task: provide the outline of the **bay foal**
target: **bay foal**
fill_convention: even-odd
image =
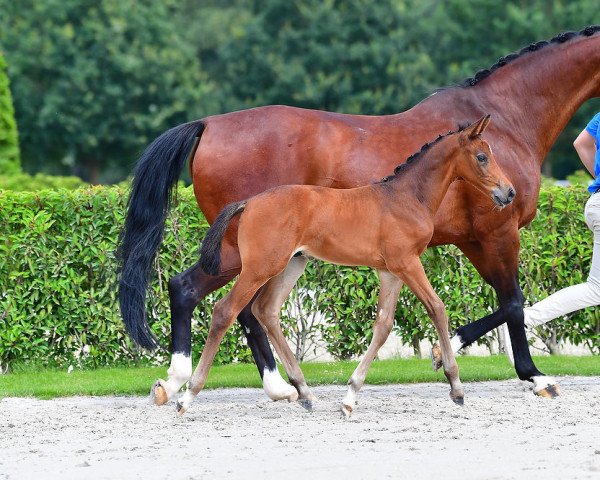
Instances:
[[[348,392],[343,402],[342,410],[348,417],[354,408],[356,395],[363,384],[369,367],[393,327],[395,309],[401,287],[406,284],[424,305],[435,326],[440,342],[444,372],[451,386],[450,396],[457,403],[463,404],[464,394],[448,333],[448,320],[444,305],[431,287],[419,258],[427,247],[434,231],[434,217],[451,183],[459,177],[484,193],[490,200],[487,209],[503,208],[513,200],[515,191],[498,166],[488,144],[480,137],[490,120],[489,115],[457,132],[451,132],[426,145],[390,176],[375,184],[346,190],[300,185],[277,187],[245,201],[233,203],[223,209],[208,232],[202,246],[200,263],[206,274],[215,275],[221,271],[221,245],[229,224],[235,216],[241,214],[237,236],[242,265],[241,273],[229,293],[215,305],[208,337],[198,365],[187,390],[177,405],[178,414],[183,414],[204,385],[221,340],[240,312],[261,288],[251,310],[266,331],[282,362],[291,383],[297,391],[296,397],[309,409],[314,398],[281,329],[279,318],[280,309],[304,269],[308,256],[343,265],[365,265],[377,269],[381,285],[372,341],[365,355],[350,379]]]
[[[381,285],[372,342],[349,381],[348,391],[341,410],[348,416],[352,413],[357,393],[363,385],[369,366],[391,331],[400,289],[405,282],[424,305],[435,326],[440,342],[444,372],[450,383],[450,397],[457,403],[463,404],[464,394],[448,333],[448,319],[444,305],[431,287],[419,258],[433,235],[434,217],[451,183],[459,177],[468,182],[491,198],[488,208],[504,207],[513,200],[515,191],[498,166],[489,146],[480,136],[491,119],[489,115],[464,129],[449,133],[426,145],[391,176],[378,183],[348,190],[302,185],[292,185],[275,188],[247,200],[230,204],[223,209],[208,232],[202,245],[200,263],[206,274],[215,275],[221,271],[221,245],[228,226],[234,216],[241,214],[238,231],[238,245],[242,262],[241,273],[229,293],[215,305],[207,340],[198,365],[187,390],[177,405],[178,414],[183,414],[203,387],[221,340],[240,312],[261,289],[251,309],[273,343],[290,381],[297,391],[297,398],[309,409],[314,398],[308,387],[298,364],[284,337],[279,320],[280,309],[304,269],[308,256],[343,265],[366,265],[377,269]]]

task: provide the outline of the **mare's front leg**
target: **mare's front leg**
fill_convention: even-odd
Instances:
[[[506,321],[509,331],[517,376],[522,380],[533,382],[535,395],[553,397],[559,396],[560,390],[555,379],[544,374],[537,369],[531,357],[525,331],[523,308],[523,294],[518,282],[518,267],[519,235],[517,227],[513,228],[501,235],[495,235],[492,240],[480,243],[475,242],[458,245],[482,276],[494,289],[498,297],[500,308],[495,312],[476,321],[458,328],[455,335],[451,340],[454,351],[469,345]]]
[[[381,347],[387,339],[390,333],[394,323],[394,316],[399,294],[402,287],[402,283],[399,278],[386,271],[377,271],[381,282],[377,311],[377,315],[373,329],[373,335],[372,340],[366,352],[348,382],[348,391],[343,400],[341,409],[343,414],[348,418],[352,413],[355,406],[357,394],[364,384],[365,379],[371,364]]]
[[[464,392],[459,376],[459,370],[449,338],[448,327],[448,319],[444,304],[436,294],[427,278],[418,256],[404,259],[403,263],[391,271],[403,280],[404,282],[424,305],[435,326],[441,348],[441,360],[444,368],[444,372],[451,386],[450,397],[456,403],[462,405],[464,401]]]
[[[283,272],[273,278],[262,288],[253,305],[253,312],[267,331],[269,338],[272,342],[284,366],[290,382],[297,389],[297,397],[302,406],[308,410],[312,410],[312,403],[315,398],[307,385],[303,374],[294,355],[288,345],[282,330],[279,317],[281,308],[297,281],[304,271],[307,261],[306,257],[302,256],[293,257]]]

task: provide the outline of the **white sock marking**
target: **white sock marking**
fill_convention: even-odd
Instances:
[[[287,399],[294,402],[298,397],[298,393],[295,388],[287,383],[281,376],[277,368],[272,371],[265,367],[263,374],[263,388],[268,397],[274,401]]]
[[[453,336],[450,341],[453,352],[456,353],[463,347],[463,342],[459,335],[458,334],[454,336]]]
[[[351,410],[353,410],[355,405],[356,399],[356,393],[352,385],[349,385],[346,395],[343,400],[343,405],[348,406],[349,406]]]
[[[552,377],[548,376],[534,376],[532,378],[534,386],[534,392],[537,393],[546,388],[557,384],[556,380]]]
[[[170,368],[168,370],[168,380],[164,384],[168,397],[171,398],[190,378],[192,374],[192,361],[191,356],[188,356],[182,353],[176,353],[172,355]]]
[[[192,403],[194,399],[194,397],[189,390],[186,390],[179,400],[179,403],[183,406],[184,410],[188,410]]]

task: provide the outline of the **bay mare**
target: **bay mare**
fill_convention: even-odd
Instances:
[[[301,403],[310,408],[314,398],[281,329],[279,315],[282,306],[305,267],[308,256],[344,265],[367,265],[377,270],[381,285],[372,341],[365,355],[349,381],[349,389],[341,409],[347,417],[353,412],[356,395],[363,385],[369,366],[391,331],[400,289],[405,283],[424,305],[435,326],[439,338],[444,372],[451,385],[450,397],[457,403],[463,404],[464,394],[448,333],[448,320],[444,305],[431,287],[419,258],[426,248],[434,232],[434,217],[451,183],[459,177],[481,192],[491,207],[503,208],[513,200],[515,191],[499,168],[487,143],[480,137],[490,120],[489,115],[457,133],[450,133],[423,147],[420,153],[396,170],[394,175],[375,184],[346,190],[302,185],[276,187],[248,200],[231,204],[224,208],[207,233],[202,245],[200,264],[206,273],[215,276],[221,272],[221,247],[227,228],[234,217],[240,215],[237,237],[242,266],[240,275],[228,294],[215,305],[206,342],[198,365],[185,393],[177,405],[178,414],[183,414],[204,385],[222,338],[240,312],[260,290],[252,309],[274,346]]]
[[[542,162],[566,123],[586,100],[600,95],[600,26],[590,26],[579,32],[561,33],[549,41],[537,42],[499,60],[496,64],[458,85],[440,90],[406,112],[385,116],[348,115],[280,106],[271,106],[212,116],[176,127],[162,134],[146,149],[136,166],[125,225],[120,242],[121,265],[119,295],[122,316],[131,338],[146,349],[158,345],[147,322],[145,310],[146,292],[155,255],[160,244],[172,190],[191,150],[191,173],[197,202],[210,224],[225,205],[251,197],[276,185],[303,184],[348,188],[369,184],[390,172],[400,158],[406,157],[438,132],[448,130],[490,111],[495,121],[484,134],[497,151],[497,161],[519,194],[510,206],[500,211],[489,207],[489,200],[465,181],[453,182],[436,216],[434,232],[429,245],[456,244],[498,295],[499,310],[473,323],[458,328],[451,342],[455,351],[475,341],[490,330],[507,321],[513,348],[516,371],[520,379],[533,381],[536,394],[557,395],[557,382],[539,371],[531,360],[523,323],[523,295],[518,282],[519,228],[531,222],[536,212]],[[167,380],[156,381],[152,391],[156,405],[166,403],[192,375],[191,342],[191,314],[200,300],[238,275],[241,266],[235,230],[224,237],[222,269],[218,276],[207,275],[198,263],[169,281],[172,357]],[[281,379],[264,332],[247,305],[238,316],[259,369],[266,393],[273,399],[289,398],[296,390]]]

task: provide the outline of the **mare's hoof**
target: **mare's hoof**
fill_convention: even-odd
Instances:
[[[353,407],[349,405],[343,404],[341,408],[341,411],[345,419],[351,418],[350,417],[353,411]]]
[[[464,396],[452,396],[451,394],[451,398],[454,403],[458,405],[463,406],[464,404]]]
[[[555,385],[550,385],[538,391],[534,391],[535,395],[542,397],[549,398],[553,399],[559,397],[561,394],[560,388],[558,384],[553,384]]]
[[[167,394],[166,390],[163,385],[163,380],[159,378],[152,387],[150,394],[150,398],[151,402],[158,406],[164,405],[168,402],[169,398]]]
[[[431,350],[431,355],[432,367],[434,371],[438,371],[443,365],[442,360],[442,352],[440,347],[437,343],[435,344],[434,344]]]
[[[311,399],[300,399],[299,398],[298,403],[309,412],[312,412],[313,408],[313,403]]]
[[[178,401],[176,405],[176,412],[178,417],[182,416],[186,411],[188,409],[186,409],[181,401]]]

